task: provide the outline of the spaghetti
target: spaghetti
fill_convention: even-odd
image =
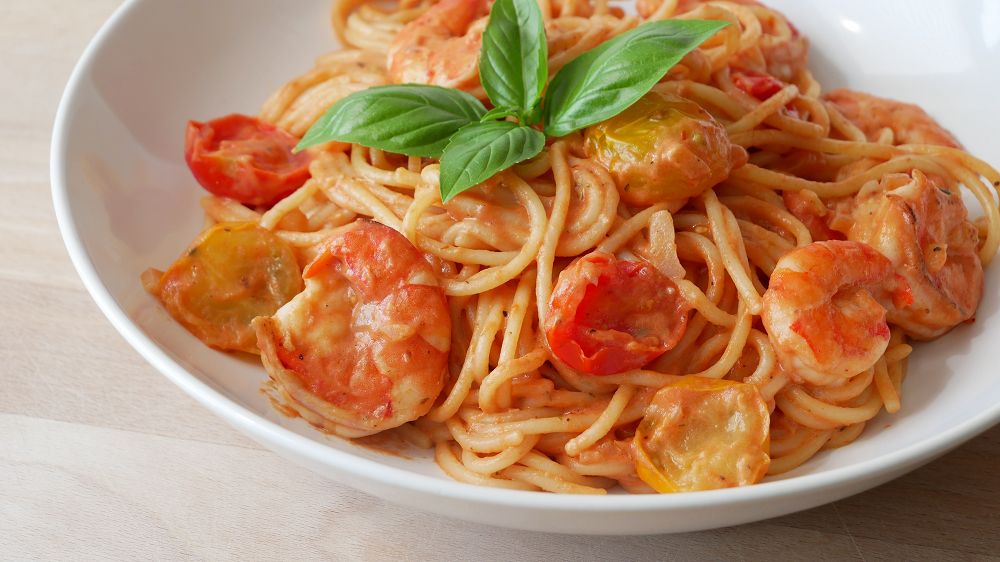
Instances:
[[[827,98],[806,67],[808,43],[780,13],[752,1],[640,1],[634,16],[603,0],[539,0],[548,33],[550,65],[554,69],[602,42],[649,19],[688,18],[725,20],[733,23],[674,67],[650,95],[695,103],[722,127],[735,155],[722,180],[695,193],[667,201],[637,205],[615,166],[595,155],[592,130],[549,141],[542,154],[443,204],[438,189],[439,168],[436,161],[334,142],[312,151],[309,180],[269,208],[250,208],[226,197],[207,197],[203,206],[210,223],[253,223],[287,245],[306,269],[307,285],[332,238],[370,219],[399,232],[423,255],[446,299],[449,341],[439,346],[445,376],[421,416],[390,430],[416,446],[431,448],[441,469],[454,479],[478,485],[567,493],[602,493],[618,484],[633,492],[648,491],[675,470],[699,466],[669,480],[676,489],[699,489],[749,483],[797,468],[820,451],[850,444],[880,411],[899,411],[911,337],[930,338],[973,315],[978,294],[944,326],[934,324],[935,309],[920,317],[892,313],[875,359],[847,376],[813,377],[789,356],[797,351],[773,332],[778,275],[793,276],[791,256],[823,239],[832,253],[856,240],[876,245],[876,234],[866,235],[856,210],[864,196],[883,205],[871,213],[890,213],[901,201],[926,214],[929,236],[963,185],[978,201],[983,216],[970,224],[962,211],[948,219],[965,225],[969,252],[958,254],[962,241],[950,239],[925,255],[907,256],[902,248],[877,247],[900,271],[933,270],[939,285],[962,281],[975,294],[974,267],[988,264],[1000,246],[1000,216],[996,192],[1000,173],[954,145],[921,143],[918,129],[938,127],[907,105],[881,123],[878,112],[850,111],[837,99],[859,104],[895,103],[846,92]],[[554,353],[545,329],[558,288],[585,255],[643,263],[673,286],[687,323],[671,347],[638,367],[597,377],[574,368]],[[345,49],[319,58],[314,69],[286,84],[266,102],[258,117],[298,137],[334,102],[347,94],[394,81],[392,61],[408,52],[400,46],[422,16],[442,7],[429,0],[401,0],[391,7],[369,0],[336,1],[332,25]],[[749,399],[765,403],[764,463],[724,451],[718,463],[759,463],[733,482],[699,480],[691,471],[718,474],[698,463],[736,437],[720,429],[735,411],[753,411]],[[353,438],[373,433],[372,426],[343,424],[346,406],[331,407],[316,389],[287,378],[290,362],[278,360],[266,387],[281,407],[330,432]],[[689,407],[722,417],[701,422],[701,455],[670,449],[669,436],[643,419],[683,416]],[[422,64],[434,65],[433,56],[450,56],[448,83],[484,99],[475,69],[475,51],[427,54]],[[847,335],[831,343],[796,340],[826,366],[851,352]],[[894,299],[925,301],[920,274],[903,273],[909,294],[871,292],[881,302]],[[859,288],[834,286],[823,314],[850,314],[846,301]],[[478,17],[452,40],[474,44],[485,25]],[[281,334],[262,346],[266,363],[280,359]],[[149,289],[161,296],[165,276],[158,271],[145,277]],[[677,382],[694,377],[735,383],[684,387]],[[930,265],[939,251],[956,257]],[[949,263],[962,260],[964,269],[949,274]]]

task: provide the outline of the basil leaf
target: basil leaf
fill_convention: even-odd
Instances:
[[[505,118],[516,114],[518,110],[510,108],[498,107],[490,110],[480,118],[481,122],[493,121]]]
[[[545,131],[547,135],[558,137],[600,122],[617,115],[644,95],[676,64],[688,53],[726,26],[729,22],[702,20],[666,20],[647,23],[614,38],[579,56],[561,69],[551,81],[546,94],[544,112]]]
[[[545,144],[545,137],[542,132],[526,126],[504,121],[468,124],[453,136],[440,160],[440,186],[442,201],[447,201],[456,195],[487,180],[496,174],[518,163],[533,157],[540,153]]]
[[[479,68],[480,80],[490,100],[499,108],[513,108],[521,112],[528,112],[537,104],[548,78],[547,53],[547,43],[541,14],[537,0],[496,0],[491,10],[487,26],[483,34]]]
[[[347,142],[412,156],[440,157],[451,136],[463,126],[479,120],[487,109],[473,96],[458,90],[426,85],[404,84],[373,87],[350,95],[333,104],[322,117],[313,124],[296,147],[295,151],[331,141]]]

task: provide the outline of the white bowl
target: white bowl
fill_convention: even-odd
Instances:
[[[824,452],[794,472],[748,488],[671,495],[583,497],[488,489],[450,481],[426,455],[409,459],[383,455],[319,433],[302,423],[276,414],[257,390],[265,375],[258,364],[208,349],[173,321],[140,287],[139,273],[149,266],[169,265],[199,230],[203,218],[197,202],[203,194],[187,170],[182,157],[185,122],[234,112],[255,113],[261,102],[284,81],[310,68],[313,57],[337,47],[328,28],[329,0],[131,0],[97,34],[70,79],[55,124],[51,165],[53,195],[62,233],[77,270],[98,305],[131,345],[173,382],[239,430],[287,458],[330,477],[389,500],[461,519],[530,530],[601,534],[631,534],[687,531],[744,523],[813,507],[873,487],[931,460],[1000,421],[1000,379],[993,347],[1000,336],[998,273],[990,270],[978,322],[960,327],[938,341],[917,347],[905,386],[903,411],[875,419],[857,442],[839,450]],[[822,2],[773,0],[814,43],[814,68],[827,87],[846,86],[919,102],[959,136],[975,154],[1000,165],[1000,114],[995,105],[1000,85],[1000,1],[950,2],[902,0]]]

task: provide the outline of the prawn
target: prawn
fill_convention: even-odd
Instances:
[[[433,6],[422,15],[408,24],[397,34],[389,48],[387,65],[389,81],[393,83],[421,83],[461,89],[478,86],[478,59],[489,8],[487,0],[443,0]]]
[[[304,272],[305,290],[270,317],[256,318],[253,323],[276,401],[320,428],[345,437],[359,437],[395,427],[428,413],[444,384],[451,339],[451,324],[447,303],[429,262],[407,239],[393,229],[373,222],[361,221],[332,236]]]
[[[778,261],[763,297],[762,321],[782,368],[804,382],[819,385],[835,384],[868,369],[881,357],[888,345],[890,335],[886,309],[877,298],[891,297],[902,305],[907,300],[905,282],[895,278],[893,264],[869,245],[853,241],[825,241],[812,243],[789,252]]]
[[[935,121],[926,111],[915,105],[846,89],[836,89],[822,96],[861,130],[869,140],[876,141],[885,129],[890,129],[893,133],[895,144],[929,144],[957,148],[962,147],[952,134]]]
[[[984,271],[978,253],[979,238],[977,229],[967,218],[967,210],[958,192],[941,189],[923,173],[915,170],[912,175],[894,174],[867,185],[855,198],[854,223],[850,230],[849,239],[869,244],[891,260],[897,274],[908,282],[915,303],[909,307],[889,307],[888,321],[899,326],[910,335],[919,339],[932,339],[974,316],[983,292]]]

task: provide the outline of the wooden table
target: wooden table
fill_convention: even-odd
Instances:
[[[83,47],[121,0],[6,0],[0,4],[0,320],[0,559],[369,559],[687,559],[718,558],[883,559],[974,559],[1000,556],[1000,427],[994,428],[948,456],[890,484],[852,498],[803,513],[741,527],[685,535],[640,537],[582,537],[513,531],[460,522],[405,509],[323,479],[272,454],[230,429],[148,366],[111,327],[88,296],[71,265],[58,234],[49,193],[48,160],[51,124],[65,82]]]

